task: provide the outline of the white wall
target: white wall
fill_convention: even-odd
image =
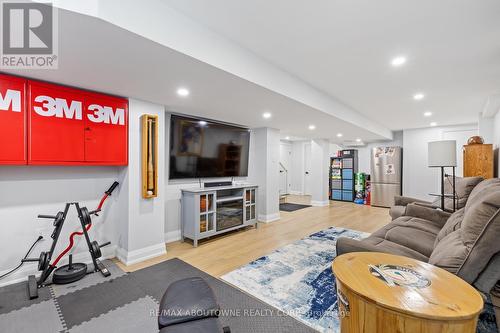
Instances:
[[[268,128],[258,128],[254,130],[254,142],[255,146],[254,151],[254,173],[250,178],[251,182],[259,185],[258,196],[258,215],[259,221],[266,222],[271,222],[280,218],[279,208],[279,151],[280,143],[279,130]]]
[[[279,154],[280,158],[279,161],[287,171],[283,170],[280,165],[280,171],[279,175],[280,179],[280,194],[290,194],[291,189],[292,159],[292,143],[289,141],[283,141],[283,139],[280,143],[280,150]]]
[[[311,204],[314,206],[327,206],[329,202],[329,197],[328,193],[329,185],[329,170],[330,146],[327,140],[318,139],[311,141]]]
[[[428,200],[436,199],[428,195],[430,193],[439,193],[440,173],[439,168],[429,168],[427,165],[427,148],[428,142],[453,138],[457,140],[457,150],[461,150],[462,145],[466,143],[471,134],[477,133],[477,124],[442,127],[434,127],[421,129],[403,130],[403,195],[415,197]],[[462,154],[457,155],[458,165],[462,164],[461,160]],[[451,169],[446,172],[452,173]],[[461,174],[456,175],[461,177]]]
[[[2,254],[0,258],[0,275],[18,265],[21,259],[34,241],[41,234],[44,238],[32,252],[32,257],[38,257],[40,251],[48,251],[52,240],[50,236],[53,230],[52,220],[37,219],[37,214],[44,214],[55,215],[58,211],[62,211],[66,202],[79,202],[90,209],[96,208],[100,198],[104,192],[114,181],[119,179],[119,172],[125,168],[111,167],[87,167],[73,166],[69,167],[55,166],[0,166],[0,222],[3,228],[0,234],[0,247]],[[121,222],[117,216],[120,209],[118,202],[119,198],[124,195],[120,185],[105,204],[103,214],[93,218],[93,226],[89,233],[91,238],[100,242],[111,241],[113,244],[102,249],[106,256],[114,256],[116,246],[121,240],[121,236],[117,231],[117,227]],[[68,245],[69,234],[77,229],[81,229],[74,206],[70,211],[56,248],[56,256]],[[0,285],[24,279],[27,275],[37,273],[36,263],[26,263],[21,269],[1,280]],[[75,261],[91,261],[86,244],[81,237],[77,237],[78,242],[73,251]],[[66,261],[67,256],[62,262]]]
[[[291,179],[291,185],[290,190],[291,194],[302,195],[304,191],[304,147],[305,143],[310,141],[292,141],[292,157],[290,177]]]
[[[165,110],[163,106],[133,99],[129,99],[129,166],[120,173],[123,190],[127,190],[127,196],[120,197],[120,224],[119,229],[120,239],[117,251],[117,257],[126,264],[131,264],[166,253],[164,242],[165,214],[165,145]],[[142,199],[141,146],[141,117],[145,114],[157,115],[159,123],[158,132],[158,197],[150,199]]]

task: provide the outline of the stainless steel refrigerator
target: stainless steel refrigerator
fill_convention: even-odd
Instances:
[[[394,205],[394,197],[402,194],[402,147],[377,147],[372,149],[371,156],[371,177],[370,181],[371,189],[371,206],[390,207]]]

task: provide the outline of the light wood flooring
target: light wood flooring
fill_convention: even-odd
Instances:
[[[126,266],[117,261],[118,265],[126,271],[134,271],[176,257],[215,277],[219,277],[233,270],[277,249],[316,232],[332,226],[343,227],[366,232],[373,232],[390,221],[388,209],[365,206],[341,202],[331,201],[328,207],[311,207],[292,212],[280,212],[281,216],[280,220],[269,223],[259,223],[257,230],[253,227],[230,233],[200,242],[197,248],[193,247],[189,240],[183,243],[179,241],[167,244],[167,254],[137,264]],[[308,204],[310,199],[306,196],[288,196],[287,202]]]

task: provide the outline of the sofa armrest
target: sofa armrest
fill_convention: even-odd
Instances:
[[[362,240],[358,240],[350,238],[344,237],[338,237],[336,245],[337,256],[347,253],[356,252],[382,252],[381,249],[369,243]]]
[[[409,216],[419,218],[426,220],[431,221],[438,223],[443,226],[451,215],[451,213],[446,212],[439,209],[435,207],[430,207],[422,205],[417,203],[413,203],[406,206],[405,216]]]
[[[394,198],[396,207],[397,206],[406,206],[409,204],[417,202],[419,203],[432,205],[432,203],[431,202],[415,198],[402,196],[395,196]]]

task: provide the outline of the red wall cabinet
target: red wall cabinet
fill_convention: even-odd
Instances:
[[[126,99],[114,97],[97,93],[93,93],[46,83],[28,81],[29,101],[29,164],[86,165],[128,165],[128,103]]]
[[[128,137],[128,127],[127,123],[128,107],[128,102],[126,99],[118,98],[96,94],[88,94],[85,100],[85,108],[86,112],[85,121],[85,160],[88,162],[97,162],[109,164],[126,164],[128,153],[127,141]]]
[[[19,78],[6,75],[0,74],[0,164],[26,164],[27,160],[26,151],[26,113],[25,102],[26,80]]]
[[[128,103],[127,99],[46,83],[28,80],[0,74],[0,139],[2,143],[0,150],[0,164],[66,165],[128,165]]]
[[[84,95],[77,90],[44,83],[32,82],[28,82],[29,118],[29,164],[44,164],[44,162],[56,163],[63,162],[85,162],[84,147],[84,134],[83,105]]]

